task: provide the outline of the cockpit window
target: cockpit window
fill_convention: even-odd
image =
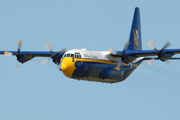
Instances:
[[[74,57],[74,54],[71,54],[71,57]]]
[[[67,56],[65,57],[70,57],[71,55],[72,54],[67,54]]]
[[[77,53],[75,53],[75,58],[81,58],[81,57],[80,53],[75,52]]]
[[[63,57],[63,58],[66,57],[70,57],[81,58],[81,57],[80,53],[70,54],[69,52],[67,55],[66,53]]]
[[[63,57],[63,58],[66,57],[74,57],[74,54],[65,54]]]

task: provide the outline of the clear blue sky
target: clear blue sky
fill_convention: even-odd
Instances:
[[[79,81],[65,77],[61,72],[57,70],[56,65],[50,62],[45,66],[41,66],[40,61],[46,58],[36,58],[24,64],[21,64],[19,72],[14,70],[16,63],[16,57],[8,57],[0,56],[0,120],[55,120],[59,119],[64,120],[130,120],[173,120],[180,120],[180,75],[179,73],[180,61],[172,61],[169,66],[160,61],[154,61],[152,67],[148,66],[144,61],[125,81],[114,84],[109,84],[83,81]],[[0,0],[0,50],[17,50],[17,40],[24,40],[23,45],[21,50],[40,51],[46,51],[45,44],[51,41],[54,52],[64,48],[68,49],[79,48],[86,48],[90,50],[100,50],[104,51],[108,50],[112,47],[115,50],[123,50],[124,44],[128,39],[132,20],[135,6],[140,7],[142,35],[142,40],[143,49],[150,49],[146,44],[151,40],[153,40],[157,48],[161,48],[168,40],[171,44],[170,48],[180,48],[180,40],[179,36],[180,30],[180,17],[179,0],[159,0],[161,1],[153,0],[148,1],[142,0],[71,0],[31,0],[27,1],[23,0]]]

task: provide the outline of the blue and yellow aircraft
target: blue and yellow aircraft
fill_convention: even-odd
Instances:
[[[50,43],[46,44],[50,52],[38,51],[20,51],[21,46],[23,41],[18,40],[18,51],[0,51],[0,54],[4,54],[6,56],[15,55],[20,63],[24,63],[30,60],[35,57],[50,57],[54,63],[62,66],[58,69],[63,72],[64,75],[70,78],[81,80],[94,81],[106,83],[113,83],[122,81],[126,79],[144,60],[153,60],[153,59],[158,60],[165,61],[173,59],[180,59],[180,58],[171,58],[176,54],[180,54],[180,49],[166,49],[170,44],[168,41],[163,48],[159,50],[157,50],[151,41],[147,44],[155,50],[142,50],[141,35],[140,12],[139,8],[136,6],[135,10],[130,33],[129,41],[126,43],[123,51],[115,51],[111,49],[108,51],[91,51],[84,49],[75,49],[67,51],[64,49],[58,52],[53,52],[51,48]],[[40,61],[43,66],[48,60],[46,61]],[[148,61],[149,65],[152,62]]]

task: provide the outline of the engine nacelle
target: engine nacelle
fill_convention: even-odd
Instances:
[[[52,60],[55,64],[59,65],[60,63],[61,57],[62,59],[63,54],[59,54],[59,55],[52,56]]]
[[[131,62],[137,58],[134,56],[129,56],[123,55],[125,56],[121,56],[121,60],[125,63],[127,64]]]
[[[171,58],[174,54],[170,53],[160,53],[156,55],[158,56],[158,58],[162,61],[164,62],[165,61]]]
[[[20,54],[15,56],[17,57],[17,59],[20,63],[24,63],[32,59],[33,58],[35,57],[30,54],[23,54],[25,55]]]

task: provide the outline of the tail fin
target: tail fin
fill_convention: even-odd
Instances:
[[[132,20],[132,25],[129,38],[129,42],[132,43],[128,46],[127,50],[142,50],[141,37],[141,31],[140,16],[140,11],[138,7],[136,7],[134,13],[133,22]]]

